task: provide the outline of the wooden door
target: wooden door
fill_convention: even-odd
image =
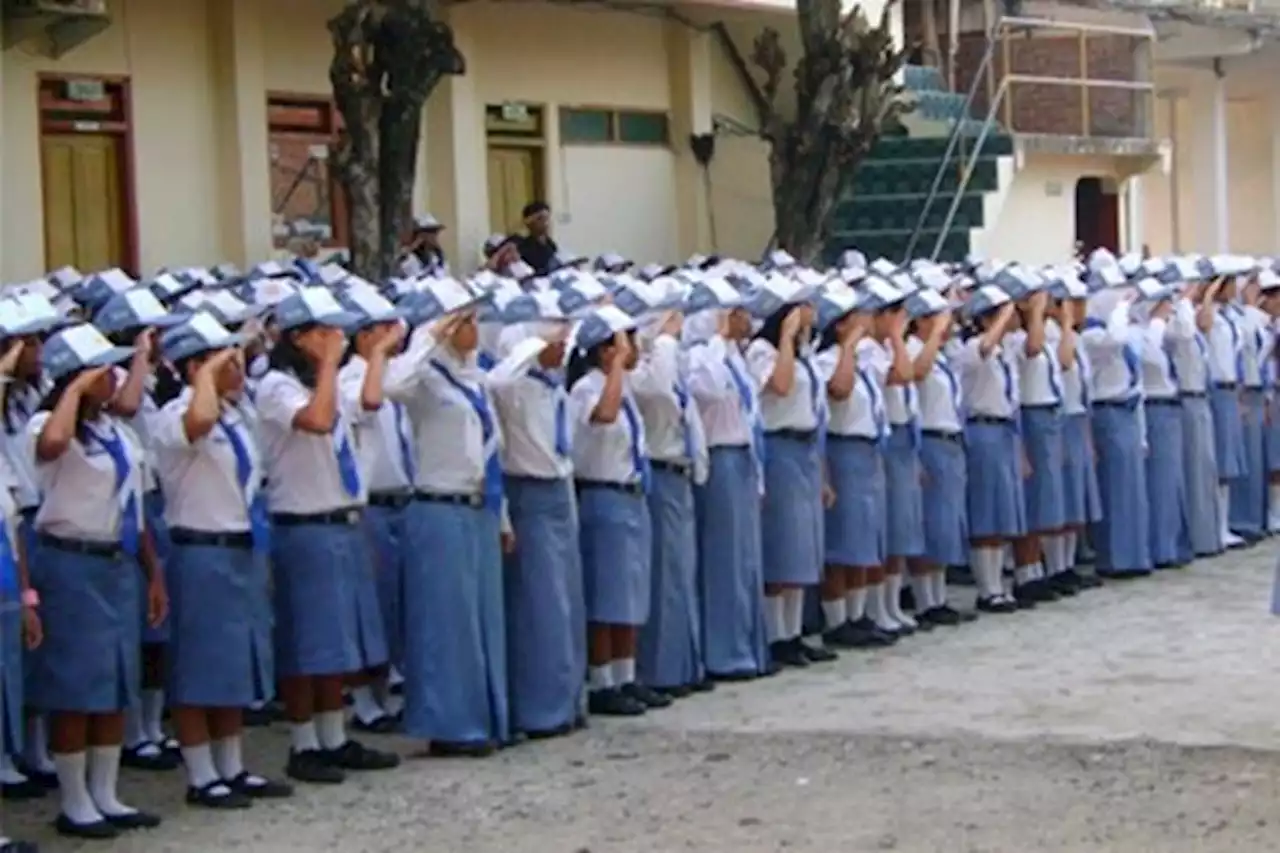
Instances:
[[[490,147],[488,153],[488,185],[491,228],[496,232],[507,233],[516,233],[523,230],[521,211],[526,204],[538,198],[537,165],[537,150],[531,147]]]
[[[128,266],[123,217],[122,177],[123,169],[123,146],[120,136],[105,134],[56,134],[42,137],[42,172],[46,269],[53,270],[69,265],[86,272]]]

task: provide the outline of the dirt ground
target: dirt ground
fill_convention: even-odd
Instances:
[[[334,789],[303,788],[293,800],[231,815],[190,811],[183,804],[181,774],[125,774],[125,801],[161,811],[167,822],[156,831],[82,849],[56,838],[48,827],[56,803],[3,807],[5,828],[52,851],[91,849],[109,853],[147,853],[240,850],[250,853],[422,851],[426,853],[674,853],[688,851],[819,853],[877,851],[908,853],[1157,853],[1280,850],[1280,754],[1276,715],[1280,707],[1280,623],[1266,613],[1275,545],[1264,545],[1149,579],[1118,584],[1054,605],[914,638],[883,652],[845,655],[838,663],[691,698],[635,722],[595,722],[589,731],[557,742],[523,745],[485,761],[409,760],[395,772],[363,776]],[[249,751],[262,771],[279,772],[288,742],[282,730],[255,734]],[[407,755],[414,745],[388,739]]]

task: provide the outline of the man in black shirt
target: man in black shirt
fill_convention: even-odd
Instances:
[[[558,251],[558,245],[550,238],[551,213],[549,205],[541,200],[528,203],[522,210],[522,217],[528,233],[516,239],[516,243],[521,259],[531,267],[537,275],[548,275]]]

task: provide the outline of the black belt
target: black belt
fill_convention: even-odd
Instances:
[[[415,492],[412,497],[413,501],[479,508],[484,505],[484,496],[476,493],[449,493]]]
[[[117,558],[123,554],[123,549],[120,543],[91,541],[66,538],[44,533],[38,533],[38,540],[40,544],[63,551],[91,556],[110,558]]]
[[[1265,389],[1263,386],[1245,386],[1243,390],[1254,393],[1263,393]]]
[[[766,436],[776,438],[805,443],[811,443],[815,441],[817,434],[816,430],[779,429],[766,432]]]
[[[625,482],[577,479],[574,483],[578,489],[602,489],[616,491],[627,494],[638,495],[644,491],[641,482]]]
[[[283,527],[291,527],[309,525],[354,525],[359,523],[361,514],[358,507],[347,508],[316,513],[299,514],[291,513],[278,513],[270,515],[273,524]]]
[[[1185,390],[1187,391],[1180,391],[1178,395],[1182,398],[1201,399],[1206,398],[1208,392],[1204,391]]]
[[[751,444],[747,443],[740,444],[734,443],[725,443],[723,444],[709,445],[709,451],[722,450],[751,450],[752,448]]]
[[[1157,406],[1180,406],[1181,400],[1176,397],[1171,398],[1149,398],[1144,402],[1148,405]]]
[[[253,541],[250,533],[243,531],[236,532],[226,531],[222,532],[204,531],[178,527],[171,527],[168,533],[173,544],[182,545],[243,549],[253,549]]]
[[[980,415],[973,415],[968,418],[968,423],[985,424],[1006,426],[1010,426],[1014,423],[1011,418]]]
[[[963,433],[959,431],[953,432],[931,429],[924,429],[922,432],[922,437],[943,440],[958,443],[963,442]]]
[[[1061,403],[1044,403],[1034,404],[1022,403],[1020,406],[1021,409],[1037,410],[1056,410],[1061,407]]]
[[[1214,386],[1216,389],[1228,391],[1233,391],[1237,390],[1237,383],[1233,382],[1215,382]]]
[[[693,470],[693,466],[688,463],[663,460],[651,459],[650,463],[653,470],[660,470],[679,475],[687,478],[692,476]]]
[[[861,435],[829,433],[827,437],[829,442],[851,442],[871,444],[877,443],[877,439]]]
[[[1127,399],[1095,400],[1093,404],[1095,407],[1124,408],[1134,408],[1137,404],[1137,398],[1131,398]]]
[[[370,493],[368,496],[368,504],[372,506],[399,509],[407,506],[413,499],[413,493],[407,492],[382,492]]]
[[[519,482],[537,484],[548,484],[561,483],[566,481],[569,477],[543,477],[530,475],[512,474],[504,474],[504,479]]]

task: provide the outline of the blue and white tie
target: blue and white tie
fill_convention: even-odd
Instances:
[[[642,451],[640,439],[642,428],[642,423],[633,401],[628,397],[624,397],[622,401],[622,408],[629,434],[630,450],[633,472],[639,479],[644,492],[648,493],[650,489],[651,477],[651,468],[649,460]]]
[[[691,462],[695,460],[695,453],[692,427],[690,421],[689,407],[691,402],[689,392],[683,380],[678,378],[673,387],[673,392],[676,399],[680,415],[683,443],[683,453]]]
[[[567,401],[560,382],[549,374],[541,370],[535,369],[529,371],[529,376],[545,386],[553,395],[555,401],[554,420],[554,450],[559,457],[566,458],[570,455],[572,446],[568,420]]]
[[[484,457],[483,501],[486,508],[495,512],[500,511],[503,497],[502,484],[502,473],[497,444],[497,427],[486,396],[483,389],[472,389],[456,377],[439,361],[432,360],[430,364],[445,380],[469,402],[481,425]]]
[[[141,526],[140,519],[140,505],[138,493],[132,474],[132,465],[124,440],[113,426],[109,433],[103,433],[86,426],[86,430],[99,444],[112,460],[115,470],[115,489],[121,512],[120,535],[121,545],[125,552],[135,557],[139,551]]]
[[[336,419],[332,437],[339,476],[344,490],[348,496],[354,498],[360,494],[361,480],[358,464],[349,433],[341,417]]]
[[[252,542],[255,550],[263,552],[269,549],[269,521],[266,500],[254,477],[254,468],[247,444],[234,425],[220,418],[217,423],[225,435],[235,458],[237,481],[245,503],[247,515],[250,522]]]
[[[763,424],[757,408],[757,403],[752,389],[745,376],[727,355],[724,362],[736,389],[743,414],[750,427],[751,438],[750,442],[757,476],[757,482],[759,489],[763,490],[765,453],[765,444]]]

